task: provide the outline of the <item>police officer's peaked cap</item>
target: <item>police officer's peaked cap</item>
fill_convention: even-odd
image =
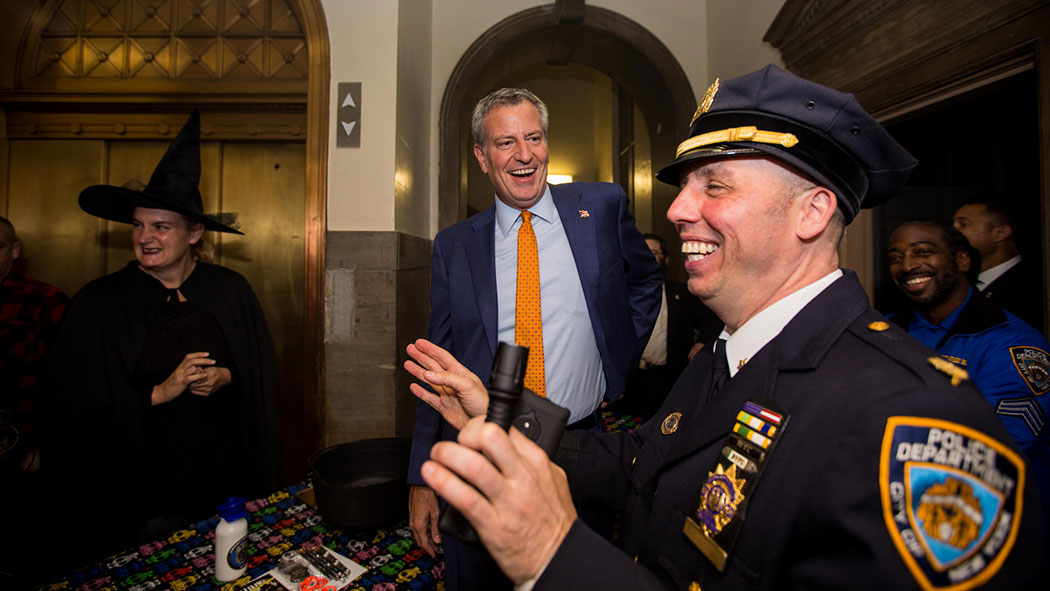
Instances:
[[[853,95],[836,91],[793,75],[772,64],[745,76],[711,84],[690,124],[689,137],[678,146],[675,160],[656,174],[659,181],[678,186],[679,168],[684,164],[695,160],[743,155],[765,154],[786,162],[811,175],[816,182],[833,190],[848,224],[861,208],[873,207],[896,195],[917,163],[856,100]]]

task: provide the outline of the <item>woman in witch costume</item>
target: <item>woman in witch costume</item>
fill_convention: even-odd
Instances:
[[[79,205],[85,212],[109,220],[131,224],[135,260],[119,271],[90,282],[76,295],[68,311],[52,357],[55,377],[51,456],[51,469],[82,502],[72,518],[95,541],[101,534],[117,547],[147,540],[213,515],[216,503],[229,496],[266,494],[275,486],[275,421],[276,387],[274,347],[256,296],[243,275],[203,261],[197,255],[205,230],[241,233],[217,217],[204,214],[199,188],[200,168],[199,114],[195,110],[156,168],[148,185],[140,189],[102,185],[90,186],[80,194]]]

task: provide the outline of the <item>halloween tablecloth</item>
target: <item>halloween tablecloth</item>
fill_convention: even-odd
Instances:
[[[133,548],[81,569],[58,581],[40,586],[44,591],[143,591],[156,590],[191,591],[206,590],[235,591],[275,567],[282,555],[306,546],[323,545],[368,568],[368,572],[353,582],[348,589],[355,591],[444,591],[444,566],[442,553],[433,559],[415,544],[406,520],[372,531],[345,531],[328,526],[316,509],[297,496],[310,487],[305,481],[276,492],[265,498],[248,501],[248,557],[246,573],[234,582],[222,583],[214,579],[214,532],[219,520],[217,515],[173,532],[166,538]],[[606,412],[603,417],[606,431],[634,430],[641,422],[634,417]]]

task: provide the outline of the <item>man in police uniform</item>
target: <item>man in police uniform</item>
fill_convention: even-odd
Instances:
[[[891,235],[887,258],[890,275],[895,283],[913,304],[912,308],[893,315],[891,319],[918,340],[967,372],[969,378],[985,397],[1018,445],[1027,454],[1031,475],[1039,483],[1044,506],[1050,497],[1050,429],[1046,425],[1050,402],[1050,345],[1040,332],[977,291],[971,284],[981,266],[980,255],[963,234],[951,226],[929,222],[909,222],[897,228]]]
[[[416,343],[412,375],[457,393],[438,397],[416,386],[412,389],[462,428],[458,443],[437,443],[422,471],[426,481],[469,519],[504,572],[523,589],[557,589],[926,588],[1023,588],[1035,586],[1045,552],[1038,502],[1022,457],[979,393],[951,366],[872,310],[855,274],[838,268],[837,246],[845,226],[861,207],[871,207],[895,195],[915,162],[854,99],[772,67],[711,86],[698,108],[687,139],[658,178],[682,187],[668,214],[682,238],[690,289],[727,324],[720,340],[693,359],[654,420],[632,434],[566,434],[556,465],[516,430],[508,434],[481,419],[487,398],[479,383],[440,350]],[[576,521],[571,497],[605,502],[624,511],[618,549]]]

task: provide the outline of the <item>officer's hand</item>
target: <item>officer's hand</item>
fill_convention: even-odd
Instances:
[[[416,543],[431,557],[436,557],[437,546],[442,542],[438,526],[439,510],[436,494],[429,487],[412,485],[409,491],[409,522]]]
[[[436,492],[461,511],[473,525],[484,545],[506,575],[516,584],[535,577],[554,555],[577,517],[564,471],[549,460],[545,451],[515,429],[508,433],[478,417],[469,422],[459,433],[459,443],[439,442],[432,448],[431,459],[422,465],[422,477]]]
[[[488,404],[488,392],[479,378],[456,360],[452,355],[442,348],[424,339],[420,339],[406,347],[407,352],[412,359],[404,361],[404,368],[417,379],[430,385],[434,392],[429,391],[418,384],[411,384],[410,388],[414,395],[428,404],[440,413],[444,419],[457,429],[461,429],[471,417],[485,415]]]

